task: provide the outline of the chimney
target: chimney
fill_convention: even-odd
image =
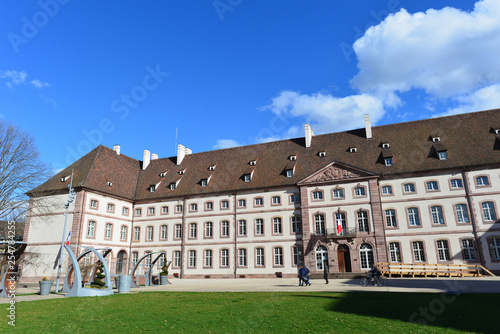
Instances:
[[[366,137],[367,139],[371,139],[372,137],[372,133],[371,124],[369,116],[369,114],[365,114],[364,117],[365,123],[365,127]]]
[[[185,154],[188,155],[192,154],[192,150],[186,147],[185,150]]]
[[[117,153],[115,154],[120,155],[120,145],[114,145],[113,150]]]
[[[145,170],[148,166],[150,162],[150,151],[146,150],[144,150],[143,163],[142,169]]]
[[[158,159],[158,155],[154,153],[152,153],[151,158],[151,160],[157,160]]]
[[[186,154],[186,149],[182,144],[178,144],[177,153],[177,165],[180,165]]]
[[[311,146],[312,138],[314,135],[314,134],[309,124],[305,124],[304,126],[305,132],[305,147],[307,148]]]

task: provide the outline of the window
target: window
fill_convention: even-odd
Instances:
[[[242,248],[240,249],[238,249],[238,265],[241,267],[246,267],[247,265],[247,256],[246,249]]]
[[[296,155],[290,155],[289,158],[290,161],[295,161],[296,159]]]
[[[393,186],[383,186],[382,189],[382,194],[385,195],[389,195],[393,194],[392,187]]]
[[[211,222],[206,222],[205,225],[205,237],[208,238],[212,238],[213,236],[213,223]]]
[[[368,211],[359,211],[358,213],[357,211],[357,216],[359,232],[369,232]]]
[[[293,203],[299,203],[300,201],[299,195],[297,194],[291,194],[290,197],[290,202]]]
[[[173,267],[177,267],[176,268],[180,267],[181,261],[181,252],[179,251],[174,251],[173,254]]]
[[[224,237],[228,237],[229,235],[229,222],[227,221],[222,221],[221,224],[221,236]]]
[[[420,226],[420,222],[419,217],[418,208],[409,208],[407,209],[408,215],[408,219],[410,227],[411,226]]]
[[[431,208],[431,215],[432,223],[435,224],[444,224],[444,220],[442,207],[440,206],[434,206],[432,207]]]
[[[140,227],[134,227],[134,241],[139,241],[140,237]]]
[[[114,212],[115,208],[114,204],[108,203],[107,211],[110,212]]]
[[[205,250],[205,264],[204,262],[205,267],[212,267],[212,250]]]
[[[283,248],[281,247],[277,247],[275,248],[274,249],[274,265],[277,266],[283,266]]]
[[[190,223],[190,238],[196,238],[197,236],[197,224],[195,223]]]
[[[138,260],[138,252],[133,252],[132,255],[132,265],[133,265],[137,264]]]
[[[382,148],[386,149],[390,147],[390,144],[388,142],[384,142],[383,144],[382,142]]]
[[[262,267],[265,265],[264,258],[264,248],[262,248],[258,247],[260,248],[256,248],[256,266]]]
[[[325,157],[326,156],[326,152],[324,151],[320,151],[319,153],[318,151],[318,156],[321,157]]]
[[[96,222],[94,221],[89,221],[88,226],[87,237],[91,238],[95,237],[95,230]]]
[[[293,169],[290,169],[286,170],[286,176],[289,178],[293,177]]]
[[[105,227],[105,237],[106,239],[110,239],[111,237],[112,228],[112,224],[111,223],[107,223]]]
[[[282,221],[280,217],[277,217],[273,218],[273,233],[276,234],[281,234],[282,232]]]
[[[438,154],[439,160],[447,160],[448,158],[447,151],[439,151]]]
[[[259,197],[257,198],[255,198],[255,206],[263,206],[263,198]]]
[[[407,193],[414,193],[415,191],[415,185],[412,183],[406,183],[405,185],[404,183],[403,189],[404,187],[404,192]]]
[[[426,187],[428,191],[435,191],[439,190],[437,181],[430,181],[426,183]]]
[[[98,208],[98,201],[96,200],[91,200],[90,203],[90,207],[96,209]]]
[[[222,249],[221,252],[221,267],[228,267],[229,265],[229,250],[227,249]]]
[[[175,239],[181,239],[182,237],[182,225],[180,224],[175,224]]]
[[[400,244],[397,242],[390,242],[389,245],[390,256],[391,262],[401,262]]]
[[[355,147],[350,147],[349,150],[350,153],[356,153],[357,152],[357,148]]]
[[[315,226],[315,233],[316,235],[320,235],[325,234],[325,218],[323,214],[317,214],[314,216]]]
[[[313,200],[322,200],[323,198],[323,191],[314,191],[312,194]]]
[[[489,244],[491,259],[494,260],[500,260],[500,238],[492,238],[490,239],[489,240]]]
[[[328,252],[326,247],[322,245],[320,245],[316,248],[315,252],[316,260],[316,268],[318,271],[322,271],[323,269],[324,260],[327,259],[328,255]]]
[[[180,175],[184,175],[185,173],[185,169],[181,170],[179,170],[178,174]]]
[[[480,187],[483,186],[487,186],[489,185],[489,181],[487,176],[479,176],[477,177],[476,178],[476,186]]]
[[[156,185],[150,185],[149,189],[151,193],[154,193],[156,189]]]
[[[161,225],[160,230],[160,239],[162,240],[166,240],[167,238],[167,225]]]
[[[176,188],[176,184],[177,183],[173,182],[171,183],[170,183],[168,187],[169,187],[170,190],[175,190]]]
[[[135,215],[137,216],[141,216],[142,214],[142,209],[138,208],[135,210]]]
[[[147,237],[146,237],[148,241],[152,241],[153,239],[153,235],[154,231],[153,226],[148,226],[147,229]]]
[[[425,262],[425,257],[424,246],[422,241],[414,241],[416,242],[412,242],[412,246],[414,258],[415,263],[416,262]]]
[[[208,179],[202,179],[201,182],[201,186],[203,187],[207,187],[208,183]]]
[[[155,213],[155,208],[153,207],[149,208],[148,209],[148,215],[154,215]]]
[[[463,184],[462,179],[452,179],[450,182],[452,190],[453,189],[463,188]]]
[[[238,200],[238,207],[246,207],[246,201],[245,199],[242,199]]]
[[[436,243],[438,254],[439,261],[450,261],[450,254],[447,240],[437,240]]]
[[[197,211],[197,205],[196,203],[192,203],[191,205],[190,203],[190,211]]]
[[[277,205],[281,204],[281,200],[280,196],[273,196],[272,199],[272,203],[273,205]]]
[[[389,210],[385,210],[386,224],[387,227],[397,227],[396,213],[394,209],[387,209]]]
[[[183,210],[183,206],[181,205],[176,205],[176,212],[178,213],[182,213]]]
[[[334,189],[333,192],[333,198],[335,199],[344,198],[344,193],[343,189]]]
[[[263,219],[256,219],[255,222],[255,234],[258,235],[264,235],[264,223]]]
[[[393,166],[393,158],[391,157],[386,157],[388,158],[384,158],[384,162],[386,166]]]
[[[128,228],[127,226],[122,226],[121,229],[120,236],[120,240],[126,240],[127,236]]]
[[[481,204],[483,205],[482,206],[484,221],[496,221],[496,216],[493,202],[485,202]]]
[[[292,229],[292,233],[301,233],[301,220],[299,216],[292,216],[291,219]]]
[[[456,206],[455,204],[455,210],[458,224],[459,223],[469,223],[469,220],[467,208],[466,204],[457,204]]]
[[[296,266],[301,264],[301,258],[302,250],[301,246],[293,246],[292,249],[293,258],[293,262],[292,265]]]
[[[361,269],[366,270],[371,268],[370,264],[374,263],[373,253],[372,246],[369,244],[365,243],[360,246],[360,253]]]
[[[224,200],[222,201],[221,202],[221,209],[228,209],[229,207],[229,201],[225,200]]]
[[[251,182],[251,174],[244,174],[244,182]]]
[[[256,164],[256,160],[252,160],[250,161],[249,162],[250,167],[251,166],[255,166]]]
[[[123,207],[122,212],[122,214],[128,216],[129,212],[129,208],[125,207]]]
[[[205,210],[209,211],[212,210],[213,210],[213,202],[206,202],[205,205]]]
[[[365,188],[363,187],[357,187],[355,188],[354,189],[354,195],[357,196],[365,196],[366,192],[365,194]]]
[[[161,211],[162,214],[168,214],[168,206],[162,206]]]
[[[217,165],[211,165],[213,166],[209,166],[208,170],[209,168],[209,171],[214,171],[216,166]]]
[[[462,249],[463,259],[471,261],[476,260],[476,255],[473,239],[463,239],[462,242]]]
[[[246,220],[239,220],[238,223],[238,235],[241,236],[246,236],[247,233]]]
[[[189,253],[189,267],[196,267],[196,251],[194,250],[190,250]]]

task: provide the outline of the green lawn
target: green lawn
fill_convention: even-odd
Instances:
[[[341,333],[446,333],[459,332],[498,333],[498,294],[468,294],[456,295],[401,293],[383,293],[273,292],[269,293],[255,292],[238,293],[230,292],[221,293],[209,292],[143,292],[130,294],[117,294],[105,297],[70,298],[16,303],[16,327],[8,326],[6,317],[8,304],[2,304],[0,332],[39,333],[128,333],[151,332],[188,333],[288,333],[292,332]],[[410,317],[413,321],[427,322],[427,326],[409,322]]]

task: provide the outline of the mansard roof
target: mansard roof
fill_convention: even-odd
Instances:
[[[500,109],[372,127],[372,138],[367,139],[365,129],[361,129],[313,136],[310,147],[305,147],[305,138],[299,138],[185,155],[180,165],[176,165],[176,157],[152,159],[146,169],[141,170],[142,162],[123,155],[101,145],[30,193],[67,189],[68,180],[62,183],[61,178],[71,174],[71,169],[75,171],[74,186],[86,188],[131,200],[144,201],[212,193],[292,186],[333,163],[365,171],[370,174],[383,176],[407,173],[437,171],[443,169],[500,164],[500,150],[494,129],[500,122]],[[440,136],[439,145],[446,147],[448,158],[440,161],[432,136]],[[387,154],[382,147],[381,142],[390,143],[390,155],[393,160],[393,166],[385,166],[384,159]],[[291,154],[296,157],[293,177],[287,177],[286,170],[289,166]],[[253,170],[250,182],[245,182],[244,175]],[[258,160],[255,166],[248,165],[251,160]],[[169,189],[170,183],[177,183],[174,190]],[[201,180],[208,180],[208,184],[203,186]],[[207,167],[217,165],[213,171]],[[179,170],[185,170],[185,174],[179,174]],[[354,146],[357,152],[350,152]],[[155,185],[154,193],[150,190]]]

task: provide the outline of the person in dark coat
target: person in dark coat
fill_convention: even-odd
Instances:
[[[311,284],[309,280],[309,272],[310,272],[308,268],[304,265],[303,268],[304,272],[303,277],[303,281],[305,285],[306,286],[310,286]]]
[[[328,278],[329,270],[329,266],[328,261],[326,258],[323,263],[324,278],[326,282],[325,284],[328,284],[329,282]]]
[[[299,286],[303,286],[304,282],[304,275],[305,271],[304,270],[304,266],[302,265],[300,266],[299,267],[298,274],[299,282]]]

